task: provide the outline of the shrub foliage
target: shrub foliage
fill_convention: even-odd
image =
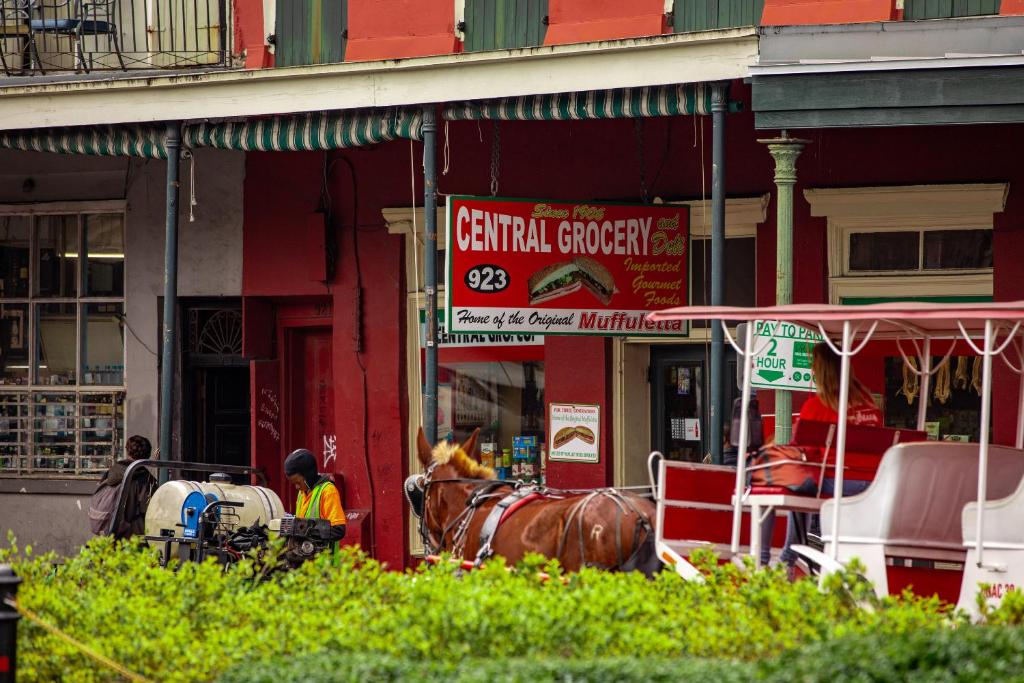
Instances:
[[[710,554],[701,560],[708,581],[688,584],[669,571],[650,581],[639,575],[588,570],[562,577],[558,566],[533,557],[512,573],[497,559],[477,571],[461,573],[449,564],[402,573],[388,570],[355,549],[344,549],[338,566],[323,556],[293,572],[264,576],[255,560],[245,560],[227,571],[212,563],[184,565],[175,571],[160,569],[153,552],[99,538],[62,564],[13,549],[0,552],[0,562],[12,560],[24,580],[18,601],[77,640],[142,675],[158,681],[210,681],[234,669],[227,680],[272,680],[268,678],[241,678],[273,661],[286,668],[292,657],[323,656],[307,662],[312,671],[350,661],[351,677],[337,673],[336,680],[391,680],[411,662],[436,676],[445,670],[455,679],[455,667],[495,660],[516,674],[487,680],[570,680],[554,677],[562,669],[576,667],[572,680],[606,680],[593,672],[606,669],[620,672],[607,680],[661,680],[658,667],[714,666],[716,679],[731,680],[725,672],[733,662],[766,660],[804,644],[871,636],[884,640],[918,630],[964,624],[937,601],[909,597],[875,600],[868,587],[847,576],[836,576],[824,593],[811,581],[790,582],[778,571],[744,572],[730,564],[718,566]],[[116,681],[118,676],[24,619],[19,626],[19,681]],[[275,683],[291,680],[283,671],[272,676]],[[544,582],[541,569],[554,577]]]

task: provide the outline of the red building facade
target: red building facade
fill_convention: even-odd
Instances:
[[[989,18],[930,17],[923,2],[887,0],[728,0],[711,13],[699,3],[558,0],[517,4],[527,9],[498,21],[483,0],[353,2],[317,26],[276,15],[279,3],[236,2],[219,26],[230,39],[214,69],[55,84],[32,81],[0,86],[0,118],[6,128],[151,125],[171,117],[192,125],[223,120],[255,123],[309,112],[435,107],[456,101],[729,81],[730,112],[726,117],[726,301],[748,306],[775,302],[775,190],[771,157],[760,140],[787,126],[768,124],[803,112],[801,100],[815,100],[814,111],[790,128],[809,141],[800,159],[794,211],[795,258],[792,265],[795,301],[844,303],[901,296],[1018,299],[1024,232],[1020,169],[1019,46],[1004,49],[1022,30],[1023,4],[1014,0],[978,2]],[[405,565],[415,547],[400,486],[413,464],[409,448],[421,415],[418,316],[422,303],[422,143],[401,139],[330,151],[262,151],[224,144],[244,157],[241,205],[241,289],[243,340],[239,362],[249,364],[250,456],[286,501],[293,497],[281,478],[283,457],[295,447],[311,448],[343,485],[345,508],[352,513],[352,539],[395,567]],[[440,121],[438,131],[439,204],[449,194],[491,195],[559,200],[687,203],[691,213],[691,299],[705,301],[713,147],[710,115],[574,121]],[[442,382],[457,383],[460,363],[509,372],[501,412],[542,433],[548,403],[589,403],[601,408],[600,460],[596,463],[549,462],[546,481],[553,486],[586,487],[643,483],[645,455],[653,448],[665,449],[672,409],[708,423],[706,399],[682,394],[679,371],[698,372],[703,392],[709,335],[697,326],[685,337],[658,341],[594,337],[551,337],[522,348],[463,345],[441,348]],[[989,246],[968,267],[927,269],[924,263],[880,271],[850,263],[854,235],[915,233],[919,244],[942,231],[977,230]],[[879,77],[893,55],[905,57],[893,70],[979,74],[986,86],[903,88],[881,81],[860,119],[836,122],[837,112],[859,108],[828,87],[829,69]],[[868,386],[896,410],[891,347],[880,346],[855,367]],[[1011,443],[1015,427],[1014,378],[998,376],[994,420],[996,442]],[[155,289],[127,293],[127,308],[156,309]],[[679,457],[701,459],[710,449],[706,440],[676,445]],[[904,117],[936,112],[913,122],[885,116],[906,98]],[[505,448],[517,430],[504,419],[495,436]],[[539,409],[525,398],[525,384],[543,391]],[[770,93],[762,84],[776,78],[791,84]],[[323,12],[345,5],[324,0],[314,4]],[[149,395],[142,405],[156,416]]]
[[[249,154],[245,187],[245,299],[269,303],[274,313],[277,344],[263,347],[279,364],[283,426],[281,448],[255,451],[256,462],[272,470],[289,449],[321,442],[324,436],[293,426],[289,411],[321,412],[321,400],[309,385],[329,384],[335,419],[327,427],[338,441],[334,472],[344,477],[346,508],[371,511],[374,553],[396,566],[407,560],[408,532],[401,483],[409,468],[410,391],[420,379],[409,374],[409,284],[404,274],[407,245],[402,235],[389,234],[381,211],[409,206],[423,192],[418,174],[410,174],[410,155],[419,160],[421,146],[405,142],[343,153]],[[795,215],[794,293],[796,303],[829,301],[828,219],[815,215],[802,190],[891,186],[951,186],[1002,183],[1009,187],[1004,210],[994,214],[992,294],[997,299],[1019,298],[1020,265],[1015,255],[1024,250],[1024,200],[1019,190],[1024,180],[1006,143],[1020,133],[1015,126],[815,131],[801,161]],[[640,155],[632,121],[522,122],[501,124],[500,195],[571,200],[641,200],[641,157],[644,161],[649,195],[666,201],[699,200],[711,181],[708,153],[710,128],[692,117],[647,119]],[[615,340],[597,337],[548,337],[542,348],[545,402],[597,403],[602,409],[601,460],[598,464],[549,463],[547,472],[549,485],[576,488],[623,484],[619,458],[634,457],[616,448],[617,410],[624,410],[625,389],[615,383]],[[452,122],[448,128],[449,170],[440,180],[440,194],[490,194],[491,123]],[[747,112],[728,117],[728,200],[773,194],[771,161]],[[339,251],[336,279],[326,286],[309,280],[302,234],[307,219],[322,203],[319,184],[327,159],[330,222]],[[775,254],[774,198],[756,232],[756,304],[774,304]],[[303,325],[331,338],[330,373],[310,375],[307,350],[296,352],[292,347]],[[1016,381],[1002,377],[995,391],[995,440],[1012,444],[1016,415],[1012,400]],[[872,391],[887,394],[885,357],[897,357],[895,348],[879,345],[873,354],[858,359],[856,370]],[[617,435],[643,452],[650,450],[649,433]],[[731,86],[734,99],[748,102],[749,88],[738,81]],[[475,358],[502,361],[505,353],[481,350]],[[305,385],[305,399],[288,398],[296,383]],[[253,413],[258,417],[258,389],[254,387]],[[765,397],[761,408],[770,414],[772,402]],[[650,387],[638,391],[654,402]]]

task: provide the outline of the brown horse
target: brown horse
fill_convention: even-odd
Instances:
[[[640,496],[611,489],[601,489],[587,492],[543,490],[511,507],[497,525],[501,511],[491,515],[496,506],[507,506],[516,500],[509,495],[525,496],[531,489],[517,489],[515,484],[497,481],[493,471],[473,460],[479,429],[462,445],[442,443],[432,449],[421,429],[417,441],[418,456],[426,471],[407,480],[406,490],[414,511],[420,518],[420,532],[428,554],[444,552],[469,560],[482,560],[494,553],[515,564],[530,552],[558,559],[564,569],[575,572],[584,566],[626,571],[638,570],[650,575],[661,568],[654,547],[653,523],[655,508],[651,501]],[[491,538],[481,553],[481,533]]]

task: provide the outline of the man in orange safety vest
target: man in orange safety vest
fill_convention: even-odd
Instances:
[[[286,477],[298,490],[295,512],[297,517],[329,520],[331,525],[330,541],[336,543],[344,538],[346,530],[346,518],[341,503],[340,492],[327,474],[319,474],[315,457],[306,449],[297,449],[287,456],[284,465]]]

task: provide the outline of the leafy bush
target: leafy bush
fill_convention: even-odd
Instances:
[[[1024,630],[1017,628],[969,626],[953,630],[930,628],[901,634],[895,637],[878,634],[861,634],[836,640],[820,642],[799,650],[786,653],[762,666],[762,680],[781,683],[926,683],[1005,683],[1024,680]]]
[[[389,571],[357,550],[345,549],[336,567],[326,555],[292,572],[255,581],[259,566],[247,559],[226,572],[213,563],[185,565],[176,571],[160,569],[153,551],[114,544],[106,538],[95,540],[55,571],[50,557],[14,556],[17,571],[25,580],[18,597],[21,604],[95,650],[149,678],[161,681],[209,681],[238,664],[329,651],[343,657],[354,653],[379,654],[432,666],[472,659],[549,659],[561,663],[605,658],[672,659],[706,658],[760,660],[800,645],[855,634],[879,633],[882,637],[960,621],[936,601],[913,598],[874,600],[869,588],[844,575],[836,578],[824,594],[810,580],[790,584],[780,571],[744,573],[731,564],[717,566],[712,555],[701,558],[706,583],[686,583],[669,571],[650,581],[639,575],[587,570],[561,578],[559,567],[534,557],[510,574],[499,560],[464,575],[448,564],[404,573]],[[22,681],[103,681],[117,678],[71,647],[25,620],[20,624],[19,667]],[[16,550],[0,551],[0,562],[9,561]],[[542,568],[555,577],[545,583],[537,574]]]
[[[756,681],[766,683],[1003,683],[1024,680],[1024,630],[1018,628],[969,626],[957,629],[931,627],[896,635],[858,634],[821,642],[787,652],[778,657],[757,664],[727,660],[618,658],[589,660],[469,659],[456,663],[334,652],[302,657],[282,658],[240,666],[220,678],[221,683],[310,683],[378,681],[384,683],[403,681],[414,683],[442,680],[460,683],[629,683],[683,681],[726,683]]]
[[[679,660],[626,658],[583,660],[469,659],[454,664],[432,661],[413,660],[384,656],[331,653],[322,653],[317,655],[246,664],[231,671],[220,679],[220,683],[360,683],[371,681],[378,683],[433,683],[440,680],[467,683],[673,683],[679,681],[714,681],[718,683],[748,683],[755,675],[755,667],[748,663],[697,659]]]

